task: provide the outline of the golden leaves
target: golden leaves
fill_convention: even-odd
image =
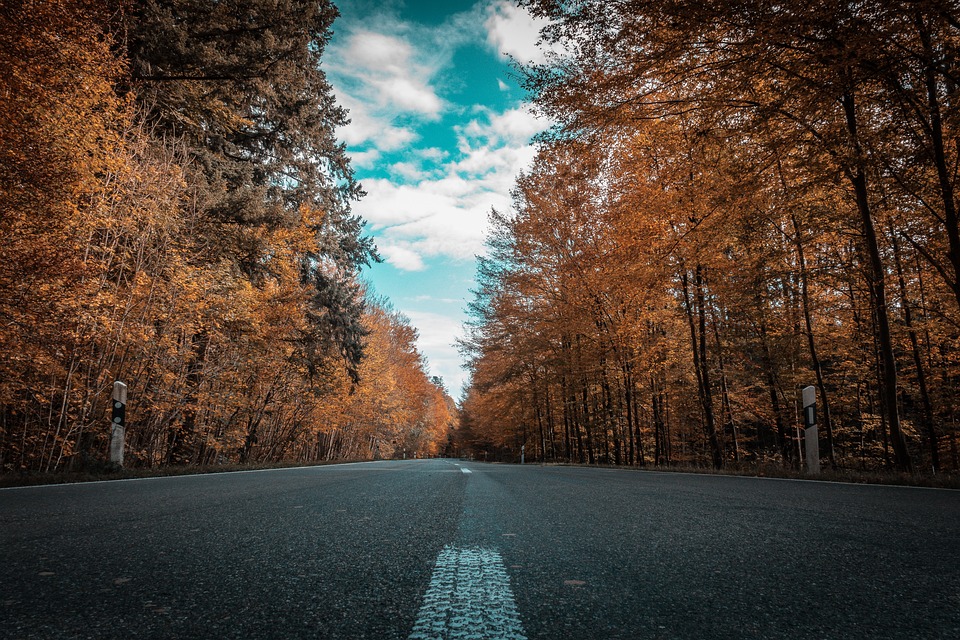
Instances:
[[[121,377],[130,387],[128,443],[133,463],[151,465],[175,459],[199,463],[390,455],[395,445],[430,454],[451,419],[442,393],[427,380],[411,326],[372,303],[363,322],[371,332],[359,386],[353,383],[334,344],[310,344],[311,316],[330,312],[315,303],[316,287],[304,274],[306,265],[327,259],[318,234],[331,221],[327,212],[307,204],[287,211],[275,202],[268,221],[225,221],[212,206],[211,183],[226,189],[226,183],[206,175],[183,140],[155,132],[126,87],[117,88],[125,63],[112,52],[103,17],[67,0],[54,0],[0,15],[0,205],[0,409],[4,414],[0,459],[25,467],[54,470],[75,453],[95,456],[105,447],[104,417],[112,381]],[[184,83],[177,98],[234,132],[252,125],[222,100],[208,100],[199,83]],[[340,269],[334,258],[322,268]]]

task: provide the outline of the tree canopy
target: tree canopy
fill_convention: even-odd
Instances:
[[[960,26],[954,4],[940,1],[833,3],[578,1],[533,0],[523,3],[535,15],[551,20],[541,35],[549,61],[522,70],[535,108],[556,124],[542,139],[535,166],[517,182],[514,211],[494,214],[489,258],[483,263],[466,350],[474,377],[463,410],[478,447],[507,454],[528,442],[542,459],[721,466],[749,461],[799,465],[802,445],[799,390],[813,384],[818,392],[827,456],[834,467],[957,468],[957,359],[960,319],[960,244],[956,213],[957,67]]]
[[[328,1],[241,0],[224,4],[183,0],[119,0],[107,3],[56,0],[16,3],[0,12],[0,74],[9,79],[0,90],[0,220],[6,240],[0,250],[0,466],[4,471],[51,470],[95,465],[105,458],[111,386],[117,378],[128,384],[127,460],[136,465],[319,460],[436,453],[445,443],[453,409],[441,388],[429,380],[408,320],[391,312],[359,281],[360,268],[380,258],[350,204],[363,195],[336,130],[348,122],[321,68],[337,9]]]

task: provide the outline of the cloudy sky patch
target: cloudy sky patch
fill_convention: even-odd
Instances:
[[[335,34],[323,62],[340,102],[350,111],[351,124],[338,133],[348,146],[357,175],[368,195],[353,207],[365,220],[386,262],[367,271],[364,276],[419,328],[419,346],[429,362],[431,375],[441,375],[456,398],[465,379],[454,344],[461,331],[475,271],[475,257],[482,253],[490,208],[510,209],[510,191],[519,172],[528,167],[535,153],[529,139],[546,127],[522,105],[522,94],[509,59],[541,62],[536,44],[540,24],[507,0],[453,1],[448,3],[345,0],[339,4],[342,16],[334,25]]]

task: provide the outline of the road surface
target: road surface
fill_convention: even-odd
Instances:
[[[951,638],[960,638],[960,492],[952,491],[564,467],[493,465],[451,460],[378,462],[294,469],[0,490],[0,638],[550,638]]]

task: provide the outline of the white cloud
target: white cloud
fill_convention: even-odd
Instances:
[[[371,78],[368,85],[377,90],[380,103],[398,110],[417,114],[433,120],[438,117],[442,107],[442,102],[433,90],[418,80],[408,77],[391,75],[387,77]]]
[[[367,30],[359,29],[351,33],[346,45],[346,54],[353,64],[367,70],[389,69],[396,73],[402,73],[402,69],[412,56],[413,50],[409,43],[399,38]]]
[[[423,311],[405,311],[411,322],[419,331],[418,348],[428,360],[431,375],[438,375],[442,377],[448,390],[453,393],[455,398],[466,383],[467,374],[461,368],[461,362],[454,342],[463,335],[462,325],[464,318]]]
[[[546,20],[533,18],[524,8],[518,6],[511,0],[496,0],[487,7],[487,15],[484,25],[487,31],[487,41],[501,56],[511,56],[522,63],[545,63],[544,53],[537,46],[540,29],[547,24]]]
[[[349,112],[350,123],[337,134],[352,150],[366,152],[374,149],[386,153],[407,147],[419,138],[413,127],[417,122],[437,120],[448,106],[438,95],[433,82],[442,65],[411,42],[408,25],[397,20],[381,19],[374,23],[378,30],[346,24],[346,36],[333,41],[325,53],[324,68],[336,89],[338,100]]]
[[[389,168],[391,175],[399,177],[408,182],[422,180],[425,176],[423,169],[417,164],[410,162],[399,162],[391,164]]]
[[[460,157],[442,166],[434,178],[420,172],[418,181],[416,167],[410,163],[397,163],[391,168],[412,182],[400,183],[386,179],[364,180],[364,187],[368,195],[355,206],[355,211],[367,220],[377,237],[377,243],[388,262],[402,270],[420,270],[425,259],[440,257],[457,260],[469,260],[483,252],[489,211],[493,208],[505,211],[511,207],[510,191],[519,172],[529,167],[535,154],[529,138],[544,127],[526,110],[521,108],[498,113],[483,108],[472,121],[457,129]],[[411,259],[411,253],[420,257],[419,263]]]
[[[433,119],[437,117],[443,104],[429,83],[438,69],[417,60],[416,51],[410,42],[397,35],[390,35],[357,28],[348,35],[342,54],[335,48],[332,56],[341,64],[348,63],[350,68],[337,70],[349,72],[359,94],[381,107],[402,112],[410,112]]]
[[[374,166],[381,157],[381,152],[376,149],[369,149],[369,150],[357,152],[351,152],[349,155],[353,166],[359,168],[369,168]]]
[[[378,250],[386,260],[398,268],[407,271],[421,271],[425,269],[425,265],[419,254],[404,247],[397,244],[392,244],[388,246],[378,246]]]
[[[544,130],[544,121],[537,118],[527,107],[521,107],[499,114],[494,114],[491,118],[491,129],[502,139],[515,143],[528,143],[531,137]]]
[[[468,150],[479,145],[493,146],[502,145],[522,146],[528,144],[531,138],[545,128],[544,120],[538,119],[525,105],[501,113],[497,113],[485,107],[478,111],[478,117],[472,120],[466,125],[459,128],[461,150]]]
[[[413,143],[418,139],[418,135],[410,128],[393,124],[391,116],[385,115],[376,115],[371,107],[345,93],[340,99],[341,104],[349,110],[350,123],[338,132],[340,139],[350,147],[358,147],[372,145],[374,149],[384,152],[395,151]]]
[[[437,297],[430,295],[419,295],[412,298],[411,299],[416,302],[438,302],[446,304],[461,304],[465,301],[459,299],[451,298]]]
[[[413,153],[418,157],[424,160],[437,162],[445,160],[449,155],[448,151],[435,147],[429,147],[431,148],[416,149]]]
[[[352,210],[367,220],[382,257],[399,271],[419,272],[445,262],[448,268],[459,269],[452,262],[468,265],[478,253],[482,255],[491,207],[507,212],[511,205],[510,191],[519,172],[529,167],[535,153],[529,138],[545,127],[523,107],[500,112],[481,105],[455,105],[446,101],[465,80],[462,69],[453,68],[454,54],[463,44],[491,46],[498,55],[513,54],[520,62],[543,60],[535,45],[541,24],[507,0],[480,0],[468,11],[455,14],[440,25],[420,25],[400,20],[394,0],[354,0],[324,55],[324,69],[335,88],[339,103],[350,110],[351,123],[337,134],[348,146],[356,168],[380,168],[379,179],[361,175],[366,196]],[[413,325],[420,329],[419,348],[430,363],[431,374],[442,376],[455,395],[466,381],[454,343],[462,331],[463,313],[436,313],[445,309],[434,306],[430,312],[405,307]],[[420,128],[427,123],[447,122],[455,114],[463,123],[453,129],[456,145],[417,148],[421,130],[426,137],[436,130]],[[455,297],[457,288],[435,292],[434,303],[443,295]],[[499,91],[510,91],[511,86],[497,77]],[[495,92],[490,75],[483,82]],[[466,304],[450,297],[443,302]],[[419,300],[413,304],[429,305],[429,301]],[[383,292],[395,297],[399,292]]]

